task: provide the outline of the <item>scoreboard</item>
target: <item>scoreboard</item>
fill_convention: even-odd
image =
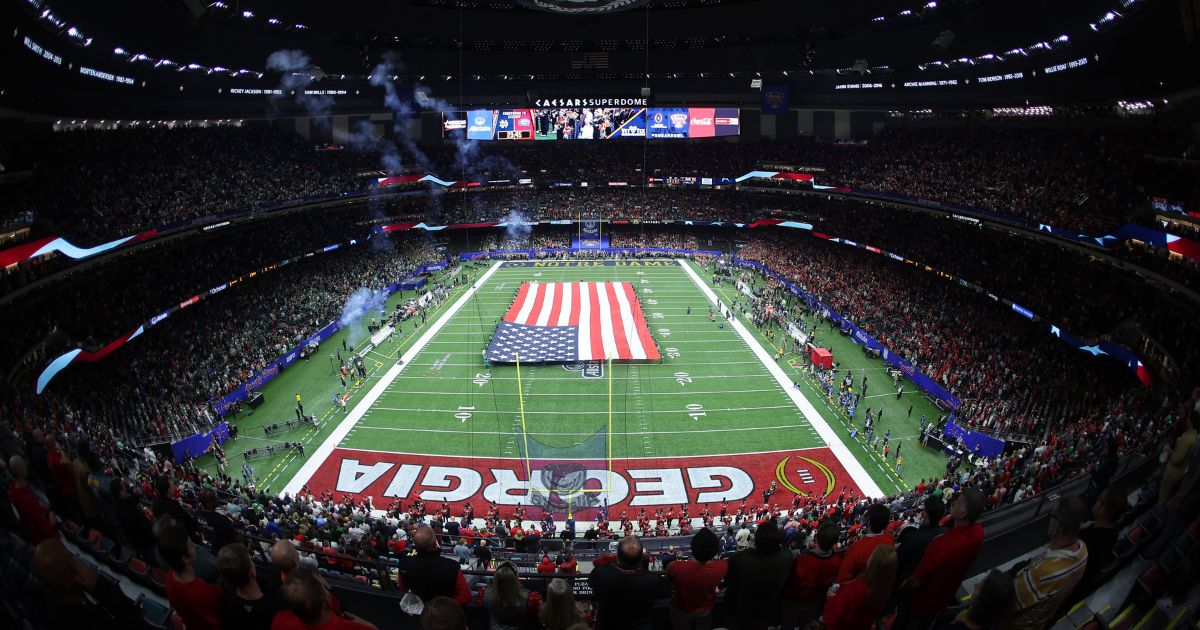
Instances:
[[[474,110],[443,114],[443,137],[461,137],[465,131],[467,139],[488,141],[605,140],[626,138],[683,139],[738,136],[740,131],[739,109],[735,108],[656,108],[634,107],[555,107],[534,109]]]

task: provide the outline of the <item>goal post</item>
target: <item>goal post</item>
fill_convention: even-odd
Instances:
[[[521,436],[517,440],[528,483],[528,509],[530,518],[536,518],[547,513],[570,516],[579,511],[603,508],[613,487],[613,456],[614,380],[612,358],[607,359],[607,411],[605,423],[584,438],[571,444],[551,444],[529,432],[526,419],[524,380],[520,358],[516,356],[516,364]]]

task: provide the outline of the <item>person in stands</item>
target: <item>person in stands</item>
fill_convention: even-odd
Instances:
[[[221,629],[223,624],[220,616],[221,588],[198,578],[193,568],[196,557],[196,549],[185,528],[177,524],[162,529],[158,537],[158,552],[169,568],[167,580],[167,594],[169,603],[180,616],[189,630]]]
[[[8,487],[9,501],[16,510],[22,525],[32,544],[37,544],[58,537],[52,521],[53,512],[48,509],[33,491],[29,483],[26,463],[20,455],[14,455],[9,459],[8,468],[13,478]]]
[[[908,616],[902,612],[902,616],[911,617],[913,626],[901,625],[898,630],[908,627],[927,627],[944,608],[953,602],[956,593],[967,572],[974,563],[983,544],[984,530],[977,520],[983,512],[985,500],[983,493],[975,488],[967,488],[954,499],[951,505],[950,516],[953,521],[953,527],[931,541],[913,573],[900,588],[906,596]]]
[[[325,583],[315,571],[307,568],[300,568],[289,574],[280,591],[281,602],[285,608],[276,614],[271,626],[272,630],[371,630],[375,626],[353,615],[343,612],[335,612],[330,606],[330,593]]]
[[[400,585],[402,589],[407,590],[421,597],[422,601],[427,601],[439,596],[448,596],[461,606],[470,604],[471,594],[457,561],[442,556],[440,547],[433,529],[427,526],[420,526],[412,534],[413,549],[401,560],[401,572]]]
[[[531,624],[540,604],[540,595],[525,590],[520,584],[517,567],[510,562],[504,561],[496,568],[492,581],[487,587],[484,593],[484,604],[488,611],[490,630],[518,630]]]
[[[726,559],[715,559],[721,542],[709,528],[702,528],[691,539],[691,559],[670,562],[666,570],[667,581],[673,587],[674,593],[671,600],[670,613],[673,629],[678,630],[708,630],[711,626],[711,619],[718,584],[725,578],[728,568]]]
[[[448,597],[439,596],[427,603],[424,607],[420,621],[420,630],[467,630],[468,626],[466,616],[461,606]]]
[[[584,618],[579,609],[579,605],[574,599],[570,584],[566,579],[556,578],[551,580],[547,588],[547,596],[539,611],[538,618],[544,630],[566,630],[580,624],[584,624]]]
[[[737,552],[729,561],[725,602],[729,613],[731,626],[740,630],[760,630],[778,624],[782,594],[793,568],[793,559],[789,551],[782,547],[782,535],[774,520],[767,520],[754,531],[754,545],[752,549]]]
[[[220,612],[223,626],[227,628],[269,630],[274,617],[279,610],[279,605],[274,596],[265,593],[256,575],[256,569],[244,544],[232,543],[221,548],[217,556],[218,567],[226,587],[221,602]]]
[[[898,557],[893,546],[887,545],[877,545],[872,552],[863,575],[847,582],[838,584],[826,603],[822,618],[828,630],[863,630],[874,627],[877,618],[882,612],[893,590]]]
[[[833,552],[840,536],[840,528],[833,521],[825,521],[817,530],[814,537],[815,545],[795,558],[792,573],[785,588],[782,604],[781,618],[785,627],[807,628],[812,621],[819,618],[824,607],[827,593],[834,582],[841,563],[841,557]]]
[[[650,626],[650,611],[656,601],[669,596],[669,589],[664,579],[648,570],[648,560],[640,540],[633,536],[626,536],[619,541],[616,556],[603,556],[594,561],[594,567],[588,579],[595,596],[595,602],[598,606],[596,624],[597,630],[641,630]]]
[[[1010,626],[1015,629],[1032,630],[1043,628],[1051,622],[1057,609],[1070,595],[1083,578],[1088,560],[1088,550],[1085,544],[1079,540],[1079,532],[1085,510],[1081,499],[1077,497],[1065,497],[1056,502],[1051,509],[1048,528],[1050,539],[1047,549],[1019,568],[1014,577],[1017,606]]]
[[[50,538],[38,544],[30,559],[33,572],[48,599],[36,601],[41,605],[34,606],[30,601],[31,617],[34,627],[45,628],[121,630],[139,626],[142,621],[140,612],[124,594],[116,582],[101,578],[96,570],[83,562],[68,550],[60,538]],[[5,578],[16,578],[15,566],[7,566]]]
[[[950,623],[944,626],[939,630],[998,630],[1005,627],[1011,616],[1014,606],[1014,587],[1013,580],[999,570],[994,569],[976,583],[972,594],[970,607],[958,613]]]
[[[889,509],[884,505],[875,502],[867,508],[865,517],[867,532],[864,536],[850,546],[843,557],[836,581],[840,583],[844,583],[860,576],[865,572],[868,560],[876,547],[881,546],[893,547],[894,543],[892,535],[886,531],[890,518]]]

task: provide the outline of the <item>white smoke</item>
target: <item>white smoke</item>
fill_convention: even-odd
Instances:
[[[294,97],[295,103],[303,108],[314,120],[317,124],[327,124],[334,105],[333,97],[322,94],[305,94],[306,88],[326,75],[319,67],[313,65],[308,55],[299,50],[279,50],[268,56],[266,63],[267,69],[281,73],[279,88],[284,94],[272,98],[272,104],[277,107],[279,100]]]
[[[526,224],[527,218],[515,209],[512,208],[505,219],[506,225],[506,238],[508,241],[521,242],[527,239],[532,231],[532,227]]]
[[[339,321],[342,327],[348,330],[347,342],[356,348],[360,341],[367,336],[367,318],[373,314],[378,315],[385,305],[387,294],[384,290],[374,290],[364,287],[354,291],[348,298],[342,309]]]

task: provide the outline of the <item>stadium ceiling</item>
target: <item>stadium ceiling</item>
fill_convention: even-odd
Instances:
[[[1190,58],[1197,46],[1181,23],[1179,4],[1170,0],[903,0],[839,3],[793,0],[366,0],[343,4],[290,0],[128,0],[118,4],[72,0],[0,0],[0,12],[11,13],[16,26],[9,56],[16,62],[5,87],[47,98],[62,90],[57,100],[86,97],[73,82],[46,78],[46,59],[72,71],[83,64],[92,78],[164,92],[266,89],[280,85],[280,75],[269,68],[267,59],[279,50],[300,51],[307,59],[296,69],[311,74],[321,87],[361,92],[381,62],[388,59],[386,72],[401,82],[426,85],[437,95],[523,94],[527,91],[626,92],[648,85],[661,94],[749,93],[751,81],[794,83],[793,94],[845,101],[872,101],[870,94],[833,91],[837,83],[971,82],[985,75],[1031,73],[1088,58],[1093,71],[1102,57],[1111,89],[1132,87],[1138,97],[1160,80],[1192,81],[1197,68],[1171,72],[1172,59]],[[1005,83],[1013,99],[1030,90]],[[1081,90],[1095,93],[1096,78]]]

